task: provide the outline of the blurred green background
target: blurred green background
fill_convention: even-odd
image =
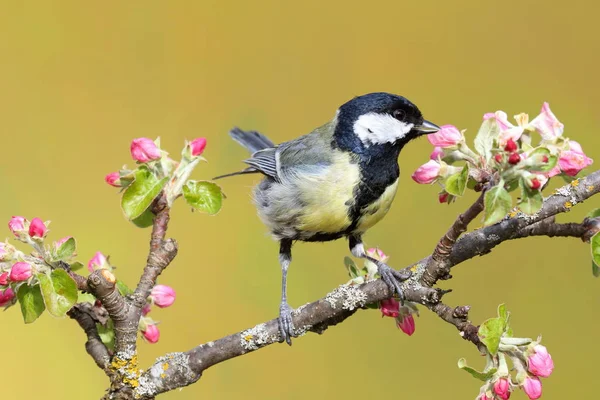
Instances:
[[[77,237],[81,261],[87,261],[97,249],[109,254],[119,276],[133,286],[145,261],[149,231],[137,229],[121,216],[117,191],[103,183],[103,175],[131,162],[128,149],[132,137],[161,137],[164,148],[178,155],[185,139],[207,136],[206,163],[194,175],[200,180],[239,169],[246,152],[226,136],[233,125],[260,130],[276,141],[289,140],[331,119],[339,105],[354,96],[378,90],[405,95],[419,105],[427,118],[439,124],[453,123],[473,137],[484,113],[503,108],[511,115],[524,111],[534,117],[546,100],[566,126],[565,134],[578,140],[591,157],[600,160],[598,66],[600,50],[597,29],[597,1],[407,2],[281,1],[143,1],[122,2],[40,1],[2,2],[0,48],[0,131],[2,136],[0,222],[15,214],[52,220],[51,240],[70,235]],[[484,365],[474,347],[460,338],[454,328],[423,310],[413,337],[407,337],[376,311],[364,311],[320,337],[312,334],[295,341],[292,348],[280,344],[211,368],[196,385],[160,397],[167,399],[245,399],[416,398],[474,399],[480,384],[456,367],[457,359],[465,356],[474,367]],[[169,234],[180,242],[179,256],[159,281],[174,287],[179,295],[173,308],[153,311],[152,316],[161,321],[161,341],[155,345],[140,343],[142,368],[167,351],[182,351],[277,316],[280,281],[276,247],[257,218],[249,196],[257,177],[246,176],[221,181],[229,199],[216,218],[190,212],[183,204],[176,204]],[[594,398],[599,321],[600,281],[591,277],[589,247],[576,240],[537,238],[506,243],[484,258],[474,259],[453,271],[454,279],[443,284],[456,290],[445,299],[451,305],[472,304],[471,318],[476,324],[493,315],[499,302],[508,303],[516,335],[536,337],[541,332],[556,364],[555,374],[544,382],[544,399]],[[108,382],[84,351],[84,335],[74,321],[53,319],[47,313],[33,325],[24,326],[17,307],[3,314],[0,340],[4,359],[2,397],[90,400],[101,396]],[[366,236],[367,245],[378,246],[391,255],[390,263],[399,268],[426,255],[470,198],[446,207],[437,203],[437,188],[417,185],[409,178],[413,170],[428,159],[431,147],[425,139],[406,148],[401,157],[401,189],[389,216]],[[347,279],[342,262],[348,244],[342,241],[325,244],[296,245],[288,289],[293,307],[317,299]],[[600,200],[595,198],[562,219],[578,220]]]

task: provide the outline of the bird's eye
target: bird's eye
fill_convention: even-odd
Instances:
[[[406,112],[404,110],[400,109],[395,109],[392,114],[394,118],[395,118],[402,121],[403,120],[404,120],[406,116]]]

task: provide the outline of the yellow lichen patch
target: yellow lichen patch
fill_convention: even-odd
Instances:
[[[417,264],[413,265],[410,269],[410,271],[414,273],[415,272],[416,272],[419,266],[419,264]]]
[[[579,185],[579,179],[576,179],[571,182],[571,186],[576,187]]]
[[[164,379],[165,377],[166,379],[166,374],[163,373],[159,376]]]
[[[568,201],[564,203],[564,207],[567,209],[569,209],[573,207],[573,204],[570,202]]]
[[[511,218],[513,218],[517,216],[518,212],[517,210],[514,210],[512,211],[507,215]]]
[[[593,185],[589,185],[587,188],[588,191],[590,191],[594,190],[594,186]]]
[[[249,334],[245,336],[244,335],[243,339],[248,342],[249,342],[253,339],[253,335]]]
[[[165,362],[162,366],[163,370],[165,371],[169,368],[169,364]]]

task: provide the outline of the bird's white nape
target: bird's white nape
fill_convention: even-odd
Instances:
[[[389,114],[377,113],[372,112],[360,116],[354,124],[353,128],[355,133],[360,139],[365,146],[376,144],[393,143],[403,138],[413,128],[414,124],[400,121]]]

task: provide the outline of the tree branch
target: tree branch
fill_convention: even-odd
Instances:
[[[439,278],[444,276],[444,271],[429,269],[430,264],[445,270],[476,256],[486,254],[503,241],[531,236],[557,236],[585,238],[586,232],[592,228],[586,223],[556,224],[552,217],[557,214],[567,212],[575,205],[600,192],[600,170],[559,189],[545,201],[541,210],[533,216],[518,213],[494,225],[471,232],[458,239],[468,225],[482,210],[481,198],[459,217],[440,242],[433,254],[406,268],[413,273],[410,279],[403,283],[406,299],[424,305],[460,331],[462,337],[482,349],[477,333],[478,328],[468,321],[469,305],[452,308],[441,302],[441,298],[448,291],[432,288]],[[200,378],[204,370],[223,361],[243,355],[280,341],[277,319],[273,319],[254,327],[199,346],[184,353],[171,353],[157,359],[153,366],[142,374],[135,392],[138,397],[149,399],[158,394],[194,383]],[[388,287],[380,279],[357,286],[342,285],[322,299],[300,307],[293,312],[293,320],[298,335],[308,332],[323,333],[327,328],[343,321],[365,305],[391,297]],[[443,261],[430,263],[435,253],[442,257]]]
[[[97,365],[106,372],[110,359],[110,353],[102,341],[98,333],[96,326],[96,322],[93,316],[93,312],[90,308],[93,306],[89,303],[77,303],[68,313],[69,317],[77,321],[86,334],[88,339],[85,345],[87,353],[91,356]]]

